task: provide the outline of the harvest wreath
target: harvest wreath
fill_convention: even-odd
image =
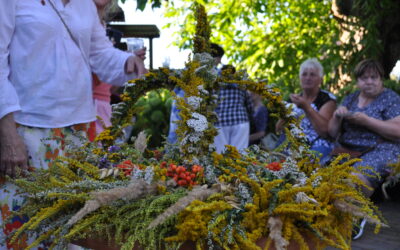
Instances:
[[[80,148],[71,148],[68,157],[58,158],[48,170],[37,170],[29,176],[15,181],[27,200],[18,214],[28,216],[29,220],[10,237],[15,241],[24,234],[37,235],[31,247],[44,240],[50,240],[53,247],[63,249],[68,243],[81,239],[106,239],[117,244],[123,249],[132,249],[136,243],[146,249],[177,249],[184,243],[190,241],[199,249],[259,249],[258,239],[265,238],[264,248],[286,249],[294,241],[300,249],[308,249],[310,238],[314,243],[314,247],[321,248],[327,245],[343,249],[350,249],[352,220],[363,216],[379,227],[383,224],[373,204],[362,195],[358,187],[363,185],[352,173],[356,170],[351,166],[356,160],[347,160],[346,155],[339,156],[327,166],[322,166],[304,142],[304,136],[291,110],[282,99],[278,89],[268,85],[247,80],[244,74],[225,71],[219,76],[213,67],[213,59],[209,53],[210,30],[203,6],[198,5],[195,12],[197,22],[193,57],[180,72],[164,68],[152,71],[142,78],[126,84],[121,103],[115,106],[113,112],[113,125],[98,136],[94,143],[86,143]],[[265,151],[254,145],[244,153],[229,145],[223,154],[218,154],[211,145],[217,132],[213,124],[217,119],[214,111],[216,104],[215,94],[220,85],[225,83],[235,83],[259,94],[268,100],[269,109],[288,122],[286,149],[288,153]],[[165,88],[172,89],[176,84],[185,91],[185,98],[176,98],[181,118],[178,125],[179,144],[166,146],[158,151],[146,150],[147,137],[143,133],[139,134],[133,145],[116,142],[123,128],[134,114],[133,104],[150,89]]]

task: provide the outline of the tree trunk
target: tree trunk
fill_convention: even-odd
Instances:
[[[370,13],[366,13],[365,0],[334,0],[332,3],[332,9],[336,18],[339,22],[343,33],[349,32],[349,30],[355,32],[356,35],[361,35],[360,39],[364,39],[363,32],[359,32],[359,25],[367,24],[371,24],[371,20],[375,20],[371,27],[364,27],[368,33],[368,29],[377,29],[376,38],[377,43],[380,48],[367,48],[368,44],[361,47],[360,50],[361,55],[356,57],[361,59],[368,58],[375,58],[382,64],[385,74],[385,78],[389,78],[390,73],[400,57],[400,0],[380,1],[376,1],[372,15]],[[349,25],[349,21],[357,22],[357,25]],[[354,45],[361,45],[355,38],[357,44]],[[376,53],[370,53],[373,51],[379,51]],[[347,41],[341,41],[346,43]]]

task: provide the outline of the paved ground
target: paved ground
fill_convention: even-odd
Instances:
[[[390,228],[382,228],[378,234],[373,234],[374,226],[366,224],[365,232],[361,238],[357,240],[352,242],[352,249],[355,250],[400,250],[400,202],[398,201],[394,202],[386,201],[379,204],[377,204],[386,220],[388,221]]]

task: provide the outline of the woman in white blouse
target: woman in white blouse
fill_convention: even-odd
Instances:
[[[14,177],[19,169],[27,169],[27,167],[46,168],[54,157],[61,154],[63,149],[59,139],[69,135],[70,131],[87,131],[87,124],[96,119],[92,97],[91,72],[95,72],[102,81],[115,85],[121,85],[126,81],[145,73],[143,60],[131,54],[120,51],[114,48],[106,36],[105,30],[100,23],[93,0],[1,0],[0,5],[0,173]],[[6,204],[12,209],[11,204],[14,194],[7,182],[0,187],[0,203],[2,207]],[[45,150],[41,144],[40,138],[54,138],[49,142],[45,140]],[[44,157],[46,149],[48,154]]]

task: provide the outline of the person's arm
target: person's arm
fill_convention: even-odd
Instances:
[[[17,133],[12,112],[20,110],[20,108],[17,94],[13,86],[9,80],[10,69],[9,60],[9,48],[15,28],[15,21],[16,1],[12,0],[10,1],[0,1],[0,173],[15,176],[16,168],[19,167],[26,169],[27,165],[27,156],[25,146],[21,138]]]
[[[17,94],[14,87],[9,79],[10,72],[9,57],[9,49],[15,27],[15,17],[16,5],[15,0],[9,1],[0,1],[0,119],[9,113],[20,110],[20,107]]]
[[[144,66],[143,60],[138,56],[114,48],[106,35],[106,31],[98,19],[96,8],[93,2],[90,0],[92,6],[88,15],[92,15],[95,20],[91,33],[91,40],[89,58],[91,69],[99,78],[102,82],[106,82],[110,84],[120,86],[128,80],[136,78],[147,72]]]
[[[250,96],[248,92],[249,91],[245,91],[245,99],[244,101],[246,110],[249,118],[249,123],[252,118],[254,114],[254,106]]]
[[[331,120],[332,115],[336,108],[336,102],[333,100],[328,101],[321,107],[319,111],[317,111],[311,107],[311,106],[302,96],[298,95],[291,95],[291,99],[293,103],[294,103],[300,108],[304,110],[305,114],[310,121],[313,127],[319,136],[324,137],[328,136],[328,125],[330,118]]]
[[[258,131],[260,132],[256,132],[250,135],[249,138],[250,143],[253,143],[258,140],[264,137],[265,135],[265,131]]]
[[[400,116],[385,121],[374,118],[369,116],[364,113],[360,112],[355,113],[344,117],[348,122],[362,126],[372,131],[389,140],[396,141],[400,141]]]
[[[26,148],[22,139],[18,134],[16,130],[16,125],[14,121],[13,115],[14,114],[10,113],[0,119],[0,139],[1,137],[0,146],[0,171],[2,174],[6,174],[12,177],[16,177],[17,168],[20,168],[26,170],[28,166],[28,158]]]
[[[329,122],[328,129],[329,134],[332,138],[336,138],[338,135],[340,131],[343,119],[343,117],[347,115],[348,113],[348,111],[346,107],[344,106],[340,106],[334,113],[332,117]]]
[[[285,125],[285,121],[283,119],[279,119],[275,125],[275,133],[280,134],[282,132]]]
[[[318,134],[320,136],[325,138],[328,137],[328,124],[331,117],[336,108],[336,104],[334,100],[330,100],[322,106],[318,113],[316,110],[314,110],[310,105],[305,111],[306,115],[310,121],[313,127]]]
[[[250,135],[249,139],[250,143],[252,143],[264,137],[266,133],[265,131],[266,131],[268,119],[268,112],[266,108],[264,107],[260,107],[260,109],[257,114],[257,115],[254,120],[255,120],[255,124],[256,132]]]

